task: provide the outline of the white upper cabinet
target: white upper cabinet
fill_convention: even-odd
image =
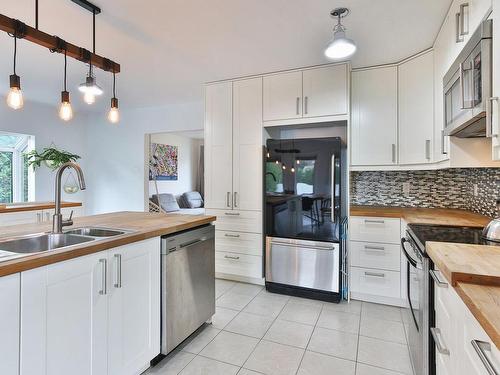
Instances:
[[[262,210],[262,155],[263,151],[262,144],[262,77],[236,81],[233,84],[233,206],[236,209],[249,210]]]
[[[263,82],[264,86],[263,117],[264,121],[294,119],[302,117],[302,71],[293,71],[295,72],[279,73],[264,77]]]
[[[19,316],[20,314],[20,273],[16,274],[0,277],[0,364],[0,374],[11,375],[19,374],[19,348],[20,326]]]
[[[401,64],[398,68],[398,89],[399,145],[399,164],[422,164],[431,162],[433,150],[432,145],[434,126],[434,114],[433,110],[434,102],[433,92],[434,88],[433,62],[433,53],[431,51],[426,53]]]
[[[303,70],[303,111],[304,117],[313,117],[348,114],[348,99],[347,95],[348,89],[347,79],[348,75],[347,66],[346,64],[337,65],[307,70]]]
[[[205,175],[209,177],[205,181],[205,204],[206,208],[213,208],[226,209],[232,207],[232,175],[230,172],[232,169],[232,82],[224,82],[206,86],[205,105]]]
[[[493,98],[497,98],[491,102],[492,106],[492,159],[497,161],[500,160],[500,103],[499,99],[500,95],[500,44],[497,39],[500,38],[500,0],[493,0],[493,38],[497,41],[493,43],[493,77],[492,94]]]
[[[352,72],[351,135],[351,164],[355,166],[372,165],[397,165],[397,136],[398,118],[397,107],[398,103],[397,66],[393,66],[356,71]]]

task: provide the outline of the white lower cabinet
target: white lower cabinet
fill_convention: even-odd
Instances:
[[[431,329],[436,352],[436,375],[456,374],[461,375],[489,375],[493,373],[500,373],[500,352],[451,285],[448,284],[437,268],[433,272],[441,282],[435,285],[435,294],[434,298],[435,308],[435,325]],[[493,372],[488,372],[487,366],[491,366]]]
[[[19,320],[20,308],[20,273],[16,274],[0,277],[0,374],[5,375],[14,375],[19,374],[19,342],[20,324]]]
[[[21,318],[20,375],[63,375],[139,374],[159,352],[159,311],[160,295],[159,291],[160,239],[156,238],[27,271],[21,273]]]

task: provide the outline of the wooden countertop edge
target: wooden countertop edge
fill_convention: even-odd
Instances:
[[[500,346],[500,327],[492,323],[489,318],[482,310],[479,305],[472,300],[469,295],[466,291],[462,289],[461,284],[463,283],[458,283],[454,289],[479,323],[494,343],[498,349]]]
[[[9,213],[21,212],[30,211],[34,211],[46,209],[54,209],[56,204],[48,202],[47,203],[19,205],[19,206],[0,208],[0,214]],[[64,208],[73,207],[78,207],[82,206],[82,202],[62,202],[60,206]]]
[[[205,216],[196,221],[158,228],[149,231],[145,230],[140,230],[113,238],[103,240],[99,240],[77,245],[67,248],[46,252],[36,253],[32,255],[24,256],[0,262],[0,277],[9,275],[52,264],[103,251],[112,248],[121,246],[151,238],[195,228],[216,221],[216,216]]]

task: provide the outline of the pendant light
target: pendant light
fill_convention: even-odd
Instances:
[[[17,44],[17,40],[18,36],[17,31],[13,33],[14,43],[14,48],[13,69],[13,73],[10,77],[10,88],[6,100],[9,107],[15,110],[22,108],[24,104],[22,92],[20,82],[20,77],[16,73]]]
[[[59,117],[64,121],[70,121],[73,117],[73,112],[70,101],[70,94],[67,90],[67,51],[65,47],[64,52],[64,89],[61,93],[61,104],[59,110]]]
[[[97,85],[95,77],[93,73],[92,59],[90,57],[89,62],[89,71],[85,81],[79,85],[79,91],[84,94],[84,100],[87,104],[92,105],[95,101],[95,97],[103,94],[102,88]],[[93,35],[93,54],[95,54],[95,48],[96,32],[95,23],[96,9],[92,7],[93,21],[93,30],[92,28]]]
[[[111,100],[111,106],[110,110],[108,114],[108,119],[111,123],[115,124],[119,122],[120,118],[118,107],[118,100],[116,97],[116,75],[113,71],[113,97]]]
[[[357,48],[355,43],[350,39],[346,37],[345,32],[346,28],[341,24],[341,19],[345,17],[349,14],[349,9],[345,8],[337,8],[332,10],[330,14],[333,18],[337,18],[337,24],[335,25],[333,30],[334,34],[333,40],[330,42],[324,52],[326,57],[330,59],[336,60],[343,59],[347,58],[351,56],[355,53]]]

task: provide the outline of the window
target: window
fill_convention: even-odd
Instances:
[[[31,168],[28,167],[28,161],[25,154],[34,149],[34,136],[0,132],[0,203],[26,202],[34,200],[34,174]]]
[[[315,160],[311,159],[307,160],[297,159],[296,164],[296,190],[298,195],[307,194],[314,194],[314,174]]]
[[[266,189],[268,193],[283,193],[284,189],[283,182],[283,172],[281,164],[271,161],[266,163],[266,177],[265,175],[266,183]]]

